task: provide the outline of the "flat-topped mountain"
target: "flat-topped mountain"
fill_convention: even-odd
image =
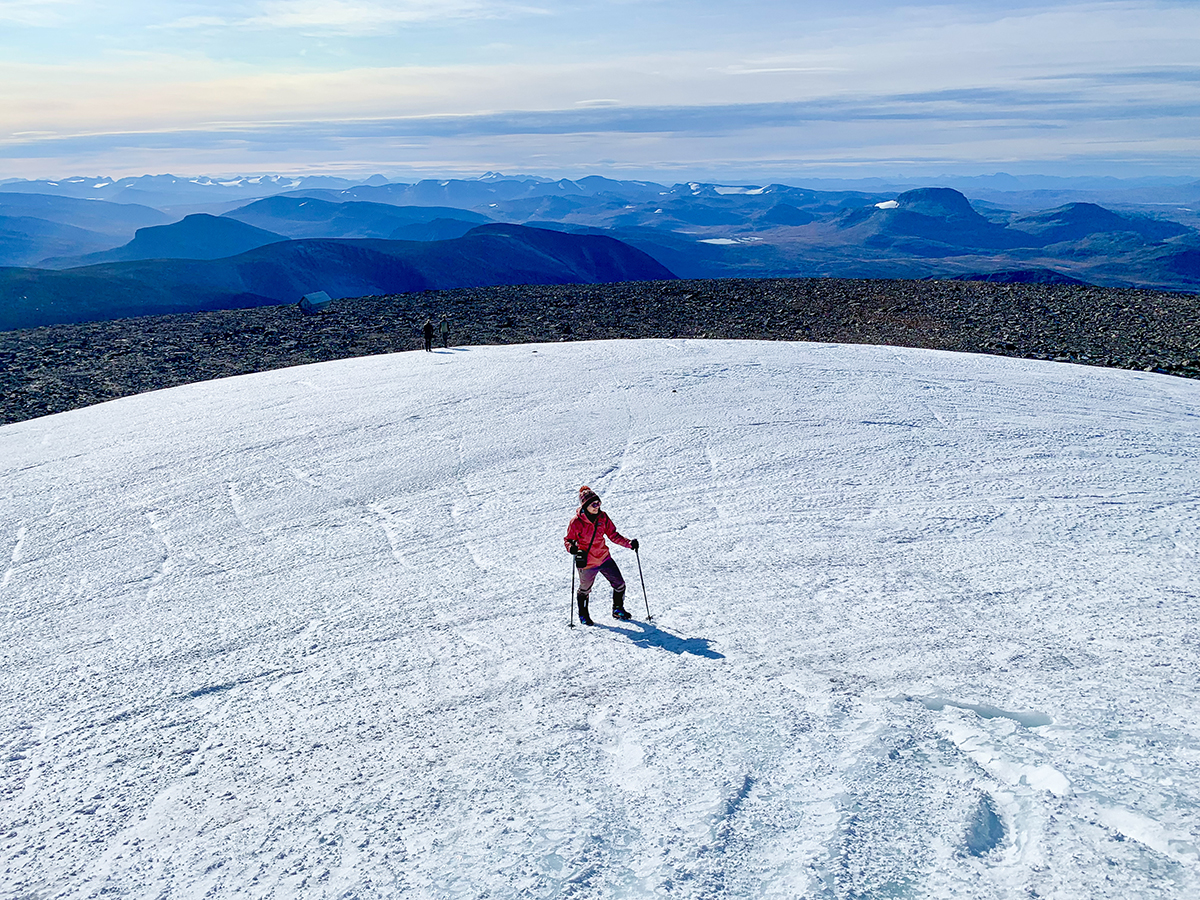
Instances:
[[[1014,233],[1003,225],[990,221],[975,210],[965,196],[955,190],[944,188],[924,188],[903,193],[894,200],[879,203],[870,208],[854,210],[846,213],[838,224],[840,228],[854,231],[858,240],[867,246],[875,248],[896,248],[908,253],[922,256],[943,255],[946,248],[966,248],[996,250],[1008,250],[1028,242],[1028,238]]]
[[[188,216],[172,224],[142,228],[137,231],[133,240],[121,247],[73,258],[47,260],[48,267],[65,268],[134,260],[173,259],[211,260],[234,256],[265,245],[286,240],[285,236],[246,224],[237,220],[201,213]]]

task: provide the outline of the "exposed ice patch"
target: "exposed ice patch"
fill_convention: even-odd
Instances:
[[[1193,866],[1200,862],[1200,850],[1190,835],[1173,832],[1162,824],[1148,817],[1124,808],[1100,807],[1096,812],[1096,818],[1107,827],[1129,839],[1137,842],[1179,863]]]
[[[1068,795],[1071,791],[1071,782],[1062,772],[1048,764],[1028,761],[1028,751],[1023,751],[1027,759],[1011,759],[1011,749],[998,746],[991,737],[963,721],[941,723],[940,729],[944,735],[968,757],[992,777],[1009,786],[1044,791],[1059,797]]]
[[[985,704],[973,704],[946,698],[935,697],[929,698],[913,697],[912,699],[920,703],[930,711],[939,712],[949,707],[972,711],[984,719],[1003,718],[1009,719],[1027,728],[1035,728],[1052,724],[1052,719],[1043,713],[1028,711],[1008,711]]]

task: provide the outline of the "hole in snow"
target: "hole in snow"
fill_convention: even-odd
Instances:
[[[989,795],[983,794],[975,810],[966,835],[966,848],[971,855],[979,857],[987,854],[1003,841],[1005,834],[1004,825],[996,813],[992,799]]]

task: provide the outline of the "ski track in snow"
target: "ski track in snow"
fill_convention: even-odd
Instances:
[[[1190,898],[1200,895],[1200,722],[1196,714],[1200,517],[1200,385],[1163,376],[892,348],[744,342],[640,341],[483,348],[350,360],[184,387],[0,428],[1,509],[11,557],[0,584],[4,631],[0,763],[0,896],[552,898]],[[653,621],[648,623],[635,556],[616,548],[635,621],[569,629],[571,568],[560,542],[581,483],[596,487],[623,534],[638,538]]]
[[[10,564],[7,568],[3,577],[0,581],[0,588],[6,588],[9,584],[17,567],[23,559],[23,548],[27,530],[25,527],[18,528],[15,536],[14,545],[11,553]]]

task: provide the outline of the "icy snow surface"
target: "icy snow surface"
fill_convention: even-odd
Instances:
[[[0,557],[3,636],[0,892],[4,897],[541,898],[1194,898],[1200,895],[1200,726],[1197,702],[1200,511],[1200,383],[1163,376],[936,352],[813,344],[643,341],[472,348],[351,360],[187,386],[0,428]],[[560,543],[583,482],[597,489],[622,533],[640,539],[644,596],[636,556],[618,547],[635,622],[613,622],[596,587],[597,627],[568,627],[572,566]]]

